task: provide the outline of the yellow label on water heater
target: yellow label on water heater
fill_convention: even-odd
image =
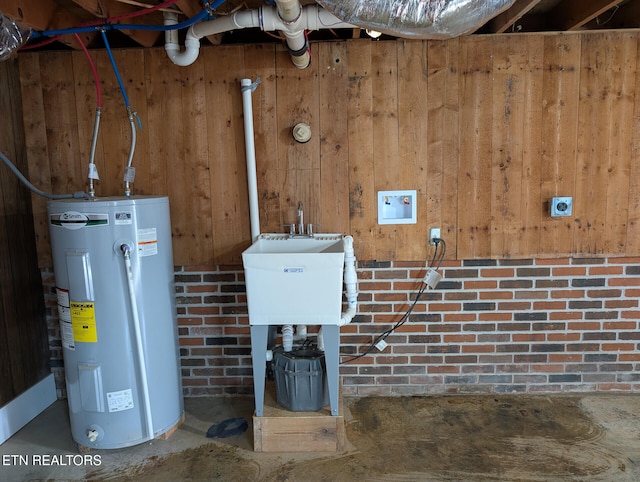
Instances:
[[[75,342],[88,342],[93,343],[97,342],[97,332],[95,316],[94,302],[70,302],[71,322],[72,320],[73,337]]]

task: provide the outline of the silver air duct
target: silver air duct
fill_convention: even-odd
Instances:
[[[0,11],[0,61],[8,60],[29,38],[31,31],[28,29],[21,28],[17,23],[5,16]]]
[[[455,37],[470,33],[482,26],[486,22],[511,6],[516,0],[345,0],[316,0],[324,7],[342,21],[359,26],[366,29],[406,38],[441,39]]]

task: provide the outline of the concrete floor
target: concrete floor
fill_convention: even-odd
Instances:
[[[254,453],[253,448],[252,422],[253,398],[185,399],[186,421],[168,440],[157,440],[126,449],[94,451],[88,455],[99,456],[99,465],[73,463],[79,453],[70,435],[66,401],[57,402],[0,447],[0,481],[81,480],[203,481],[207,480],[240,481],[587,481],[640,481],[640,395],[578,394],[574,395],[530,396],[526,395],[453,396],[345,399],[347,447],[340,453]],[[211,425],[234,417],[244,417],[250,424],[245,434],[225,439],[209,439],[204,436]],[[33,455],[49,456],[48,465],[33,463]],[[55,458],[67,465],[53,465]]]

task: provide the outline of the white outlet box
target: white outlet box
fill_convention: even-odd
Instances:
[[[378,191],[378,224],[415,224],[417,221],[417,190],[406,190],[402,191]]]
[[[429,233],[429,244],[433,246],[435,246],[435,242],[432,240],[436,239],[440,239],[441,232],[440,228],[430,228]]]

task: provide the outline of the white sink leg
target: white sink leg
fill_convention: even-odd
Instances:
[[[338,416],[339,396],[339,357],[340,335],[340,327],[337,325],[322,325],[325,348],[325,361],[327,376],[327,382],[329,394],[331,413],[334,416]]]
[[[255,408],[255,416],[263,416],[265,387],[266,367],[267,360],[266,358],[268,335],[269,325],[250,325],[252,356],[254,386]]]

